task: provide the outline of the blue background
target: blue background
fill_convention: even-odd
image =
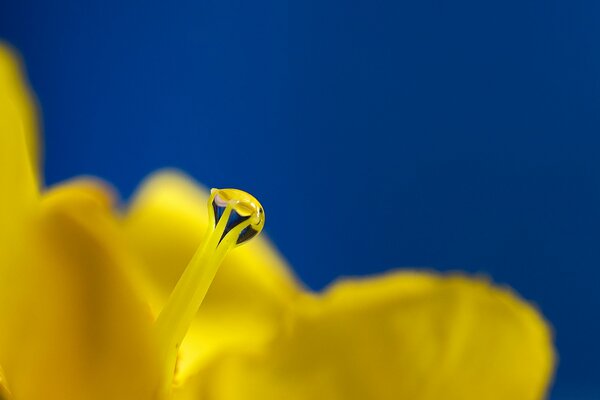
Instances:
[[[303,280],[317,290],[339,275],[371,274],[400,266],[430,266],[443,270],[459,269],[490,274],[499,283],[508,283],[539,305],[555,327],[560,363],[552,399],[579,399],[600,397],[599,377],[600,187],[600,2],[579,0],[509,1],[340,1],[330,0],[289,2],[199,1],[171,5],[123,1],[0,1],[0,35],[21,50],[42,107],[46,145],[46,180],[50,184],[81,173],[98,175],[114,183],[126,199],[145,175],[162,166],[177,166],[207,185],[243,187],[260,197],[267,211],[267,230]]]

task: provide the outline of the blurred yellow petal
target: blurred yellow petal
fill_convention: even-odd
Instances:
[[[39,182],[38,175],[37,123],[34,104],[22,74],[19,60],[12,50],[0,42],[0,279],[4,278],[7,272],[18,267],[15,250],[20,246],[26,219],[32,214],[37,203]],[[0,400],[13,398],[9,396],[2,368],[0,366]]]
[[[235,249],[227,256],[212,285],[194,323],[181,347],[179,365],[179,377],[181,381],[195,369],[199,368],[215,355],[236,348],[251,348],[262,345],[274,337],[292,301],[299,293],[298,285],[285,263],[265,238],[258,238],[247,244]],[[123,222],[129,244],[142,260],[142,268],[140,281],[145,286],[155,314],[160,311],[182,272],[201,242],[208,223],[207,212],[208,193],[184,176],[175,172],[163,172],[151,177],[140,190]]]
[[[37,124],[34,105],[21,72],[20,63],[11,50],[0,42],[0,245],[3,252],[12,247],[12,242],[14,235],[14,230],[22,226],[21,219],[27,214],[37,198],[38,190]]]
[[[12,399],[12,397],[6,386],[6,384],[4,374],[2,368],[0,368],[0,400],[8,400]]]
[[[158,369],[153,358],[156,351],[151,340],[152,319],[149,308],[136,297],[123,271],[129,264],[116,224],[109,212],[110,196],[92,182],[80,182],[54,189],[42,201],[39,213],[30,224],[28,234],[22,238],[18,252],[18,268],[5,269],[0,280],[0,362],[4,370],[8,388],[16,400],[146,399],[153,400]]]
[[[206,398],[211,400],[278,399],[294,400],[309,399],[347,400],[353,399],[468,400],[539,400],[544,398],[553,370],[553,351],[548,327],[537,311],[510,291],[492,286],[484,281],[457,276],[443,277],[434,274],[397,273],[373,279],[341,281],[320,297],[307,295],[299,302],[293,323],[268,351],[229,355],[191,380],[178,394],[178,400]]]

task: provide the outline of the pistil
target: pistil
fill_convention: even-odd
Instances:
[[[159,390],[159,399],[169,399],[177,360],[177,352],[199,308],[203,301],[223,259],[231,249],[246,242],[258,234],[263,229],[265,218],[263,208],[255,198],[247,193],[236,189],[213,189],[208,202],[209,222],[208,231],[204,241],[192,258],[178,282],[169,299],[155,322],[155,331],[159,347],[162,351],[160,360],[165,368]]]

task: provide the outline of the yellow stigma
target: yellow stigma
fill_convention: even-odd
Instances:
[[[175,370],[178,350],[215,276],[220,264],[229,250],[236,246],[246,242],[261,232],[265,222],[264,210],[258,201],[248,193],[235,189],[212,189],[208,202],[209,222],[208,231],[204,241],[192,258],[179,280],[169,299],[157,319],[155,325],[156,336],[162,353],[161,363],[166,367],[159,390],[159,399],[165,399],[169,397]]]

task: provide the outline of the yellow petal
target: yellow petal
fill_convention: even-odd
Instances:
[[[39,213],[30,224],[28,234],[21,238],[16,268],[3,269],[0,281],[0,362],[4,369],[8,388],[16,400],[146,399],[153,400],[158,369],[153,358],[156,351],[151,342],[152,319],[148,307],[137,298],[123,272],[130,265],[116,226],[108,208],[109,197],[93,183],[75,183],[55,190],[46,195],[42,202]]]
[[[21,221],[35,202],[38,190],[37,153],[37,136],[35,108],[21,72],[20,64],[11,50],[0,42],[0,222],[0,249],[2,253],[13,246],[11,241],[15,234],[15,230],[22,226]]]
[[[297,284],[284,262],[265,238],[259,238],[232,251],[224,261],[191,329],[181,347],[179,363],[179,377],[182,381],[195,368],[199,368],[215,355],[233,348],[243,348],[259,346],[271,339],[279,328],[279,322],[287,310],[291,301],[300,292]],[[162,172],[149,179],[137,195],[123,224],[130,245],[140,256],[143,266],[140,281],[145,286],[155,312],[159,312],[193,254],[201,242],[208,223],[207,210],[208,193],[183,176],[175,172]]]
[[[293,400],[321,398],[331,400],[343,399],[478,400],[538,400],[544,398],[553,369],[553,351],[548,327],[536,310],[509,291],[492,286],[484,281],[457,276],[449,277],[418,273],[396,273],[384,277],[338,283],[320,297],[306,296],[298,305],[296,317],[288,335],[284,335],[265,353],[233,354],[205,370],[180,391],[178,399],[208,398],[216,400],[263,399],[282,399]]]
[[[2,368],[0,368],[0,400],[8,400],[12,399],[12,397],[6,386],[6,384],[4,374]]]
[[[0,279],[4,272],[11,268],[15,268],[16,256],[14,250],[18,247],[26,219],[32,212],[37,202],[39,181],[38,177],[37,136],[35,108],[23,76],[18,59],[8,47],[0,42]],[[9,397],[2,371],[0,367],[0,399],[8,399]]]

